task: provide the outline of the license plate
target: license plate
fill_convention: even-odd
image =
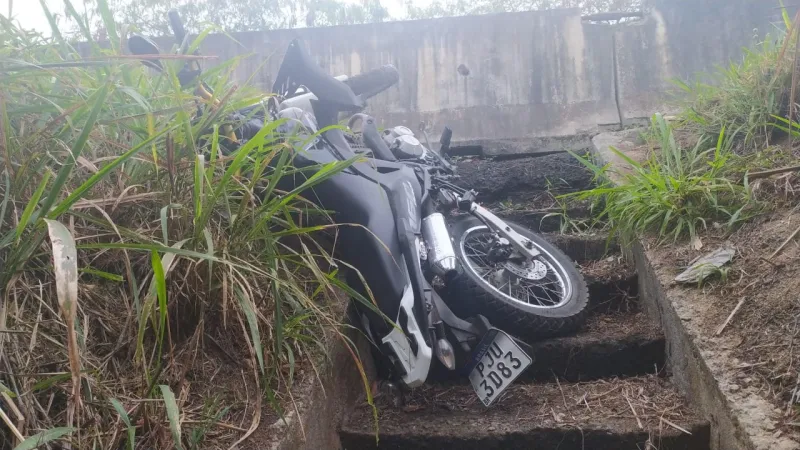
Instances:
[[[478,347],[478,352],[484,351],[483,355],[476,359],[474,366],[469,374],[469,378],[476,393],[485,406],[491,405],[514,381],[532,362],[531,358],[505,333],[499,330],[492,329],[484,338]]]

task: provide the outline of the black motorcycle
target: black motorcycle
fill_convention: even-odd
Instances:
[[[426,146],[405,126],[379,131],[373,118],[362,113],[366,100],[398,82],[398,72],[390,65],[352,77],[333,77],[324,72],[295,40],[290,44],[273,86],[273,101],[237,112],[244,119],[229,131],[233,143],[252,137],[267,121],[284,119],[284,131],[318,136],[302,151],[297,151],[292,160],[296,167],[314,167],[363,154],[365,158],[305,194],[333,213],[336,222],[362,225],[340,228],[336,256],[354,267],[361,275],[347,277],[352,288],[364,292],[364,279],[382,315],[366,309],[360,312],[362,328],[401,381],[410,388],[424,384],[431,371],[434,357],[447,369],[467,375],[481,401],[488,406],[532,363],[520,338],[541,338],[574,331],[584,322],[588,298],[587,285],[573,263],[566,255],[539,235],[516,224],[503,220],[476,202],[476,192],[457,185],[456,170],[446,157],[453,132],[446,127],[437,149]],[[159,49],[149,39],[136,35],[128,40],[132,54],[157,54]],[[209,92],[208,87],[195,81],[199,69],[186,66],[178,76],[183,85],[195,84],[201,96]],[[170,12],[170,24],[180,45],[186,36],[177,13]],[[351,114],[348,131],[336,125],[341,114]],[[289,186],[301,180],[284,180]]]

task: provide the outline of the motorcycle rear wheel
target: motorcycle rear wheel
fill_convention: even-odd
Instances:
[[[472,216],[459,219],[451,227],[451,234],[456,254],[461,263],[462,271],[458,276],[448,282],[448,304],[452,310],[464,318],[480,314],[484,316],[495,326],[520,337],[539,338],[561,335],[577,330],[585,321],[588,310],[588,288],[574,262],[559,249],[539,235],[511,222],[506,222],[516,231],[531,241],[541,254],[532,261],[523,263],[511,261],[493,262],[488,255],[494,236],[484,223]]]

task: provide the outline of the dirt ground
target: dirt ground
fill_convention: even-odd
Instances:
[[[787,240],[800,225],[800,212],[788,202],[776,210],[751,221],[726,239],[715,232],[707,232],[700,236],[703,246],[699,251],[688,245],[670,246],[658,246],[653,242],[649,243],[648,255],[654,256],[652,263],[660,273],[669,275],[670,280],[691,264],[694,259],[727,243],[733,245],[736,250],[734,259],[728,267],[702,286],[674,284],[668,288],[670,293],[676,292],[695,303],[698,316],[687,319],[697,324],[708,342],[730,351],[737,360],[729,363],[736,383],[728,383],[723,389],[733,393],[746,391],[768,399],[774,406],[774,413],[783,418],[774,433],[800,438],[800,404],[792,397],[800,385],[800,266],[800,240]],[[733,313],[740,301],[742,305]]]
[[[497,416],[508,420],[497,420],[497,432],[518,427],[525,423],[532,423],[542,427],[567,427],[597,425],[612,429],[627,429],[639,426],[647,429],[686,428],[699,420],[684,405],[683,400],[665,378],[654,375],[632,378],[600,380],[583,383],[516,384],[507,391],[490,412],[480,403],[469,385],[437,385],[427,386],[414,390],[402,405],[397,405],[392,397],[378,396],[375,400],[382,429],[386,432],[401,430],[410,423],[418,423],[421,416],[437,416],[444,412],[467,413],[484,416],[494,410]],[[366,431],[371,426],[372,410],[368,407],[361,407],[356,410],[350,420],[350,424],[360,424]]]

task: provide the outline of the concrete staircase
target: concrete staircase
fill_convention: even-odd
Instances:
[[[533,343],[533,364],[500,399],[488,409],[479,401],[466,380],[445,375],[401,397],[384,394],[375,399],[379,420],[377,440],[373,409],[362,402],[353,409],[340,430],[341,447],[348,450],[373,449],[465,449],[654,450],[709,450],[710,425],[689,409],[664,372],[665,342],[663,334],[639,309],[635,291],[636,277],[617,257],[596,261],[585,261],[580,264],[590,286],[591,317],[585,327],[577,334]]]

